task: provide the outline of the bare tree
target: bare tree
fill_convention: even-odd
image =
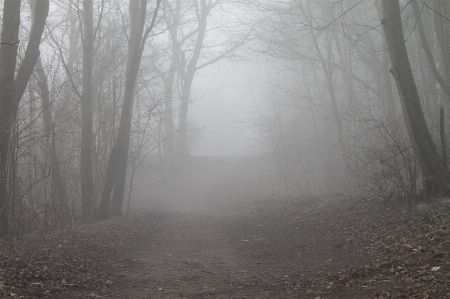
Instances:
[[[442,159],[439,155],[431,137],[422,109],[419,96],[410,64],[406,48],[401,16],[400,5],[398,0],[383,0],[383,18],[382,22],[386,36],[391,62],[391,72],[395,79],[401,102],[403,113],[411,142],[421,167],[425,190],[429,194],[433,194],[449,191],[448,180]]]
[[[47,146],[49,150],[48,153],[50,160],[50,166],[52,178],[52,185],[54,190],[56,205],[58,208],[56,212],[60,215],[55,216],[60,221],[63,226],[71,224],[71,215],[67,200],[68,200],[64,180],[61,173],[60,163],[56,146],[56,138],[51,113],[51,108],[50,95],[47,77],[41,59],[39,58],[35,67],[38,81],[38,85],[41,93],[41,105],[43,109],[42,116],[44,124],[45,134],[47,137]]]
[[[125,185],[127,162],[130,140],[131,122],[136,82],[139,71],[141,59],[147,37],[154,28],[161,0],[157,0],[150,26],[144,32],[144,28],[146,19],[147,4],[147,0],[130,0],[129,5],[130,25],[128,51],[127,66],[125,81],[124,99],[121,113],[121,117],[118,132],[112,149],[109,158],[106,173],[105,183],[97,213],[97,219],[102,220],[107,219],[110,215],[117,216],[122,214],[122,208]],[[111,202],[111,195],[114,188],[114,194]]]
[[[175,77],[180,66],[180,44],[184,42],[178,40],[178,28],[177,24],[180,20],[181,16],[181,1],[177,0],[174,8],[169,1],[164,1],[164,8],[166,13],[164,14],[165,20],[169,27],[170,40],[172,48],[171,62],[167,74],[163,74],[159,69],[155,68],[158,72],[163,81],[164,85],[164,101],[165,105],[164,120],[164,149],[169,158],[174,156],[175,152],[175,147],[173,135],[174,135],[173,116],[173,100],[174,94],[173,89]]]
[[[93,4],[92,0],[83,0],[83,76],[81,104],[82,129],[81,140],[80,169],[81,191],[82,215],[82,220],[87,221],[92,218],[94,206],[94,195],[93,172],[92,158],[93,146],[93,101],[92,97],[93,93],[93,55],[94,38],[93,15]]]
[[[49,8],[49,0],[36,0],[34,21],[29,36],[29,40],[25,55],[16,73],[16,68],[18,45],[19,41],[18,37],[20,22],[20,9],[21,1],[9,0],[4,2],[3,15],[2,34],[0,48],[0,235],[4,235],[8,233],[8,214],[7,169],[9,145],[12,127],[14,123],[19,104],[37,60],[39,56],[39,46]]]
[[[179,76],[180,102],[180,110],[178,124],[178,135],[176,147],[176,154],[181,157],[189,155],[187,144],[187,132],[188,134],[187,120],[192,84],[197,71],[207,66],[211,65],[228,56],[252,39],[253,27],[246,28],[241,36],[236,40],[229,39],[225,48],[222,52],[216,53],[211,58],[202,57],[202,52],[213,46],[205,43],[206,34],[208,30],[207,25],[207,21],[212,11],[216,6],[224,4],[226,5],[226,1],[199,0],[195,2],[194,8],[195,10],[195,18],[197,23],[193,30],[188,33],[177,41],[180,53],[180,62],[181,66],[178,70]],[[186,42],[191,40],[191,44]],[[244,28],[238,27],[242,30]]]

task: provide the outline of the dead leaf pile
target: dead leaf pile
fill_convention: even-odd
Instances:
[[[108,286],[108,281],[103,281],[108,274],[105,269],[120,268],[120,257],[116,257],[117,247],[135,234],[143,224],[137,220],[120,219],[82,226],[43,236],[37,235],[31,235],[22,240],[14,240],[10,246],[5,241],[1,244],[0,257],[0,293],[3,298],[30,298],[53,297],[57,298],[59,293],[68,288],[79,290],[105,290]]]
[[[335,290],[346,288],[355,289],[371,288],[378,290],[375,298],[450,298],[450,210],[447,206],[420,214],[414,213],[390,213],[381,205],[372,205],[369,213],[363,211],[369,206],[363,206],[353,214],[364,213],[365,217],[356,231],[367,230],[373,236],[364,249],[372,258],[372,263],[361,267],[350,267],[334,273],[322,273],[318,275],[300,280],[295,286],[306,291],[319,293],[323,291],[329,293]],[[347,225],[355,219],[347,216]],[[381,219],[389,219],[392,221],[381,223]],[[344,221],[341,225],[346,226]]]

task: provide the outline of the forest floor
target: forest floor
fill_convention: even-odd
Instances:
[[[0,291],[3,298],[316,298],[450,298],[450,216],[448,206],[422,212],[410,211],[373,202],[360,202],[342,195],[316,198],[259,200],[216,202],[172,206],[159,202],[130,216],[82,226],[52,234],[28,236],[9,245],[3,244],[0,257]]]
[[[269,183],[274,181],[270,169],[263,169],[264,163],[261,159],[224,159],[208,158],[195,160],[180,181],[166,185],[147,175],[142,176],[142,183],[136,187],[144,192],[133,199],[131,216],[83,225],[52,233],[28,235],[12,242],[0,241],[0,298],[224,298],[343,298],[347,299],[380,298],[450,298],[450,205],[439,205],[421,212],[403,207],[383,204],[379,201],[361,201],[360,197],[350,197],[342,194],[288,199],[276,196],[281,192]]]

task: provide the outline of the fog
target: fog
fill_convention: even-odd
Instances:
[[[3,65],[2,128],[1,193],[5,229],[15,222],[26,231],[34,226],[56,227],[126,215],[145,206],[208,205],[220,205],[229,200],[296,199],[345,193],[381,200],[400,199],[414,200],[422,194],[435,194],[447,190],[446,110],[448,105],[448,70],[445,8],[426,2],[401,2],[401,19],[392,17],[396,8],[384,5],[379,1],[182,1],[178,0],[138,1],[49,1],[40,0],[9,7],[1,1],[4,14],[2,40]],[[8,18],[14,10],[21,12],[21,19]]]
[[[448,298],[450,219],[450,174],[448,166],[448,147],[450,83],[450,2],[445,0],[110,0],[0,0],[0,295],[7,298]]]
[[[197,73],[197,79],[193,82],[192,104],[187,120],[192,122],[193,129],[199,129],[197,137],[190,145],[190,153],[195,156],[230,156],[239,151],[239,146],[252,145],[256,147],[256,137],[253,126],[248,122],[254,104],[257,100],[254,95],[259,86],[262,86],[262,78],[251,77],[251,63],[222,61],[217,63],[217,67]]]

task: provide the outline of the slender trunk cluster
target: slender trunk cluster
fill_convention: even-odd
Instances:
[[[205,138],[213,127],[227,132],[222,153],[239,155],[239,149],[252,147],[265,156],[273,158],[286,196],[357,190],[380,199],[415,197],[420,186],[429,194],[450,193],[445,111],[450,108],[450,5],[445,1],[422,2],[415,0],[401,4],[399,0],[377,0],[374,5],[363,1],[354,6],[344,1],[338,6],[320,1],[247,2],[202,0],[61,1],[68,8],[65,16],[53,13],[46,26],[48,9],[57,9],[46,0],[31,0],[31,26],[21,22],[21,1],[4,0],[3,5],[2,31],[0,49],[0,236],[34,225],[46,229],[122,215],[125,187],[131,187],[127,198],[132,199],[131,186],[139,165],[157,148],[165,187],[181,181],[184,163],[194,161],[189,152],[194,129],[190,124],[196,91],[206,99],[216,92],[222,96],[220,118],[210,111]],[[232,75],[223,75],[220,84],[213,83],[209,71],[200,71],[225,58],[232,58],[219,67]],[[128,159],[134,164],[132,174],[127,176]],[[234,108],[239,109],[239,116],[229,115]],[[380,18],[384,32],[376,31]],[[246,71],[251,67],[257,67],[256,72]],[[404,32],[412,32],[407,41]],[[197,75],[205,75],[201,82]],[[394,93],[394,81],[398,91]]]
[[[184,66],[181,70],[180,76],[181,80],[181,87],[179,125],[179,130],[176,148],[177,155],[181,157],[185,156],[189,156],[189,153],[187,145],[187,119],[190,97],[193,80],[198,67],[197,65],[200,57],[206,32],[207,20],[208,15],[211,8],[207,5],[206,0],[200,0],[200,7],[196,9],[200,12],[197,15],[198,26],[197,29],[197,36],[191,59],[188,63],[186,60],[186,55],[183,51],[181,54],[181,65]]]
[[[93,172],[92,156],[93,152],[93,65],[94,61],[93,57],[94,39],[93,16],[93,0],[83,0],[83,80],[82,85],[81,114],[82,122],[81,127],[82,131],[81,138],[80,169],[81,191],[82,215],[82,221],[88,221],[93,217],[94,207],[94,195]]]
[[[62,225],[66,226],[70,224],[72,219],[68,202],[64,180],[61,171],[60,163],[57,151],[56,142],[56,138],[51,113],[51,108],[50,95],[47,77],[41,59],[39,58],[36,64],[35,68],[38,79],[38,83],[41,95],[42,116],[44,124],[45,132],[47,139],[48,156],[49,156],[52,179],[52,184],[55,196],[55,205],[57,208],[57,218],[60,219]]]
[[[130,141],[132,112],[135,93],[135,88],[142,54],[145,44],[146,38],[154,25],[159,7],[160,0],[158,0],[153,17],[152,23],[144,34],[144,29],[146,17],[147,0],[130,0],[129,10],[130,20],[130,28],[127,63],[125,81],[124,99],[121,112],[120,122],[117,135],[108,161],[108,165],[106,170],[105,185],[101,195],[101,199],[97,213],[97,219],[101,220],[106,219],[110,216],[118,216],[122,215],[123,196],[124,195],[126,174]]]
[[[7,168],[9,147],[11,132],[17,113],[19,107],[19,103],[25,90],[37,60],[40,54],[39,47],[49,8],[49,0],[36,0],[34,11],[34,17],[25,54],[19,67],[16,73],[16,65],[18,56],[21,1],[8,0],[4,2],[2,32],[0,50],[0,235],[6,235],[8,232],[8,215],[9,207],[8,180]]]

